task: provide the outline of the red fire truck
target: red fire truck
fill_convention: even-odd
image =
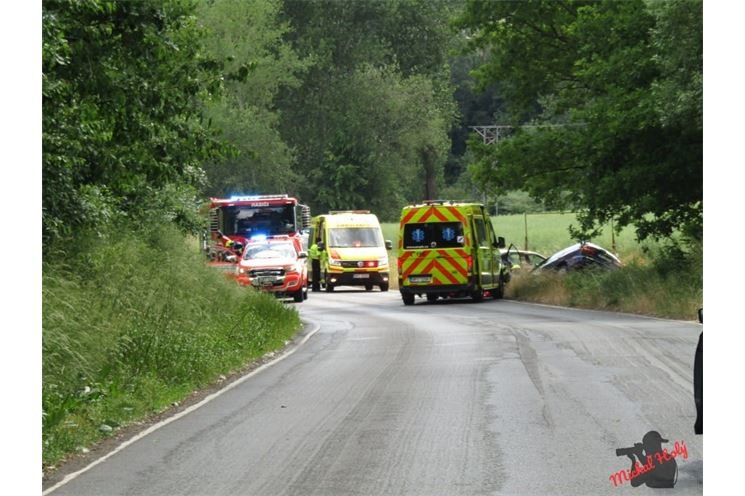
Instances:
[[[233,196],[229,198],[211,198],[209,208],[209,232],[203,236],[202,248],[212,264],[224,267],[226,271],[233,272],[243,248],[251,241],[274,236],[287,236],[292,239],[299,252],[303,250],[304,231],[310,226],[310,208],[299,203],[297,199],[284,195],[253,195],[251,196]]]

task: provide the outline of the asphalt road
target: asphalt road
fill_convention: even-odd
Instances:
[[[675,440],[686,444],[687,459],[677,456],[679,474],[672,494],[703,494],[702,437],[693,435],[694,411],[692,377],[694,353],[700,328],[698,324],[502,301],[418,303],[405,308],[397,291],[368,293],[352,288],[332,293],[314,293],[296,309],[319,330],[289,357],[263,370],[190,413],[150,433],[53,491],[54,495],[415,495],[546,494],[591,495],[648,492],[648,488],[614,487],[610,475],[631,465],[614,450],[640,442],[647,431],[655,430],[671,442],[663,445],[672,451]]]

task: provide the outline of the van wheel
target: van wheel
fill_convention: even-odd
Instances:
[[[404,305],[414,305],[415,295],[410,293],[402,293],[402,298]]]
[[[492,290],[492,297],[495,299],[502,299],[504,296],[504,281],[500,278],[499,284],[498,287]]]
[[[389,289],[389,283],[383,283],[379,285],[381,292],[387,292]]]
[[[483,289],[477,289],[472,291],[471,296],[474,302],[479,302],[483,301],[484,297],[484,293]]]

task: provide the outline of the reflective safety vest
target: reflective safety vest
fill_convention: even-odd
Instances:
[[[309,251],[309,256],[310,258],[315,260],[320,259],[321,252],[320,251],[316,243],[314,243],[310,246]]]

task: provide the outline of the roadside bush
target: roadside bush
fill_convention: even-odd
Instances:
[[[297,312],[270,296],[242,288],[207,266],[198,252],[189,248],[183,235],[168,226],[133,233],[125,228],[104,236],[83,236],[64,245],[59,243],[47,250],[43,270],[43,459],[46,466],[55,463],[67,454],[86,445],[120,425],[162,409],[200,387],[243,366],[249,361],[283,345],[301,326]]]
[[[527,273],[514,277],[507,289],[507,298],[550,304],[636,313],[661,317],[690,320],[695,317],[697,308],[701,306],[703,298],[703,251],[700,245],[692,244],[687,249],[669,245],[648,249],[646,254],[638,254],[628,257],[629,262],[621,269],[614,271],[588,270],[563,274],[551,273],[533,274]]]

